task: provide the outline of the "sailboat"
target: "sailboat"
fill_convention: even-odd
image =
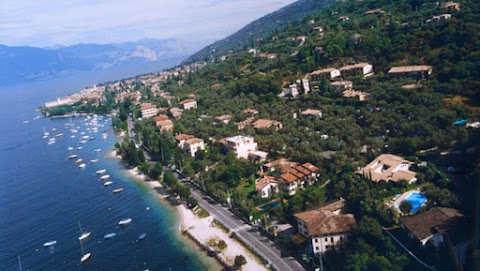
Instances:
[[[81,236],[78,238],[80,241],[85,239],[91,235],[91,232],[84,232],[81,227],[80,223],[79,222],[80,233],[81,231]]]
[[[82,253],[83,257],[82,255],[80,262],[81,260],[81,263],[83,263],[88,260],[91,256],[91,253],[89,252],[85,254],[82,242],[80,238],[82,238],[82,235],[83,237],[85,233],[83,233],[79,222],[79,227],[82,234],[79,238],[80,241],[79,242],[81,247]],[[84,238],[88,237],[90,234],[90,232],[87,233],[89,234],[85,237]]]

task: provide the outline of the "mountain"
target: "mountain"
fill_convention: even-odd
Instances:
[[[166,68],[161,64],[167,61],[174,65],[180,63],[183,59],[199,49],[203,44],[172,39],[163,40],[145,39],[135,42],[129,42],[109,44],[81,44],[64,47],[47,48],[39,48],[23,46],[15,47],[0,45],[0,85],[12,85],[20,83],[56,78],[74,74],[78,72],[93,71],[107,71],[113,69],[118,72],[124,69],[133,70],[138,74],[155,71],[155,67]]]
[[[235,33],[204,48],[187,59],[185,62],[190,62],[208,60],[213,52],[217,56],[225,54],[230,50],[241,49],[246,46],[251,46],[253,47],[257,40],[262,38],[271,33],[282,29],[293,22],[304,19],[310,15],[327,8],[334,0],[300,0],[284,7],[278,10],[250,23]]]

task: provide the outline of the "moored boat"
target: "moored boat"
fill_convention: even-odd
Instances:
[[[87,238],[91,235],[91,232],[83,232],[80,237],[78,237],[79,240],[83,240]]]
[[[147,234],[145,233],[143,233],[139,235],[138,240],[142,240],[145,239],[145,238]]]
[[[108,181],[104,183],[104,186],[108,186],[114,183],[112,181]]]
[[[94,152],[100,152],[102,150],[100,149],[95,149]]]
[[[109,233],[105,235],[104,234],[104,239],[109,239],[114,237],[117,235],[114,233]]]
[[[94,159],[90,160],[90,163],[94,163],[98,162],[98,159]]]
[[[102,174],[106,172],[106,169],[99,169],[101,170],[97,170],[96,173],[97,174]]]
[[[91,257],[91,253],[87,253],[83,255],[81,259],[81,263],[85,262],[86,261]]]
[[[123,191],[123,188],[118,188],[116,189],[115,189],[111,192],[114,193],[119,193]]]
[[[86,166],[87,165],[83,163],[78,166],[80,168],[85,168]]]
[[[73,154],[67,157],[69,159],[74,159],[78,157],[78,155]]]
[[[106,174],[108,175],[104,175],[100,177],[101,180],[105,180],[111,177],[109,176],[111,175]]]
[[[130,218],[125,218],[127,219],[123,219],[118,222],[119,225],[126,225],[131,223],[132,221],[132,219]]]
[[[77,159],[75,163],[79,164],[83,162],[83,159],[79,158],[81,159]]]
[[[53,241],[49,241],[43,244],[45,245],[42,246],[46,247],[49,247],[54,245],[58,242],[55,240],[51,240]]]

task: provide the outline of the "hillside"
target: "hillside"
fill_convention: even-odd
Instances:
[[[138,73],[153,72],[147,67],[162,66],[162,63],[168,60],[170,64],[180,62],[186,57],[200,48],[201,44],[171,39],[167,40],[145,40],[135,42],[129,42],[103,45],[97,44],[81,44],[51,49],[28,47],[12,47],[0,45],[0,85],[8,85],[55,78],[74,74],[78,72],[95,71],[105,71],[113,69],[118,72],[122,73],[122,69],[127,70],[134,70]]]
[[[333,0],[300,0],[278,10],[250,23],[235,33],[204,48],[187,59],[185,63],[208,60],[212,57],[217,57],[226,54],[228,51],[233,50],[243,49],[247,46],[254,46],[261,39],[275,31],[279,31],[291,23],[297,21],[301,20],[313,13],[326,9]]]

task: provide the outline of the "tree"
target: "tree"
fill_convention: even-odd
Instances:
[[[156,180],[162,174],[163,168],[162,164],[158,162],[151,166],[150,167],[148,173],[151,178]]]
[[[245,264],[247,263],[247,262],[244,256],[242,255],[237,255],[234,260],[235,266],[240,267]]]
[[[405,200],[403,201],[402,201],[399,207],[400,211],[402,211],[402,213],[407,214],[411,212],[413,207],[411,202]]]
[[[226,242],[224,240],[220,240],[218,244],[219,245],[217,245],[220,250],[224,250],[227,246]]]

